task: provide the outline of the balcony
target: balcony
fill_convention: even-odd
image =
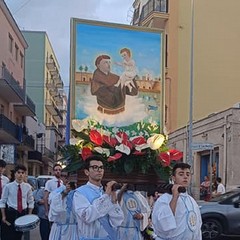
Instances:
[[[62,89],[64,87],[63,82],[61,78],[61,75],[59,74],[52,76],[53,80],[54,80],[55,84],[56,87]]]
[[[48,69],[52,76],[58,75],[58,71],[55,61],[51,55],[47,60],[46,65]]]
[[[31,160],[42,161],[42,153],[41,153],[38,151],[29,151],[28,154],[28,159]]]
[[[57,114],[55,115],[53,115],[54,120],[58,123],[61,123],[63,121],[63,117],[61,112],[56,108],[56,110]]]
[[[50,124],[52,125],[46,126],[46,130],[53,131],[57,132],[56,133],[56,134],[61,135],[61,134],[59,130],[55,124],[54,123]]]
[[[2,114],[0,114],[0,143],[11,143],[15,144],[19,143],[18,139],[17,138],[17,126],[10,120],[5,116]]]
[[[46,158],[54,159],[54,154],[55,156],[54,152],[50,151],[49,149],[45,147],[44,150],[43,157],[48,157]]]
[[[0,67],[0,88],[1,90],[0,97],[4,99],[8,102],[10,102],[14,103],[14,109],[20,113],[20,115],[25,116],[35,116],[35,105],[31,99],[26,95],[24,90],[10,73],[7,69],[6,67],[2,67],[1,69]]]
[[[33,116],[37,115],[35,113],[35,105],[33,101],[27,96],[26,95],[26,99],[25,103],[19,104],[14,104],[14,109],[22,115],[25,116]]]
[[[48,110],[51,115],[57,115],[58,114],[57,109],[53,102],[54,101],[48,100],[46,100],[45,105],[46,109]]]
[[[151,20],[153,17],[157,17],[158,19],[158,25],[163,26],[163,25],[168,18],[168,0],[149,0],[142,8],[141,12],[140,13],[139,8],[135,8],[132,21],[132,25],[143,25],[145,26],[148,21],[149,17]]]
[[[33,137],[25,133],[23,133],[21,137],[21,139],[19,139],[20,143],[17,147],[19,149],[17,150],[25,151],[29,151],[33,150],[35,145],[35,141]]]
[[[8,71],[6,67],[1,67],[0,70],[0,87],[1,91],[0,96],[6,100],[8,102],[16,102],[16,103],[20,102],[20,103],[24,102],[25,98],[25,93],[23,89],[15,79],[9,71]]]

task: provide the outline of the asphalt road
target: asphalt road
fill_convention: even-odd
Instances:
[[[41,240],[39,229],[39,225],[38,227],[32,230],[31,230],[29,235],[25,233],[22,238],[22,240]]]

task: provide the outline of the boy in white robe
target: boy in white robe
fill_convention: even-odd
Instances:
[[[103,176],[104,172],[103,163],[104,160],[99,156],[91,156],[85,160],[85,167],[84,171],[89,179],[88,183],[76,189],[73,199],[73,209],[75,213],[78,225],[78,231],[80,240],[117,240],[117,228],[122,222],[124,217],[121,208],[118,203],[116,193],[112,187],[116,182],[115,181],[111,181],[106,184],[105,192],[103,191],[103,187],[101,183]]]
[[[183,163],[177,163],[173,168],[172,179],[174,183],[172,187],[172,194],[166,193],[159,197],[157,201],[155,202],[152,214],[152,221],[155,232],[157,236],[156,240],[178,240],[182,239],[187,240],[202,240],[201,228],[202,222],[200,211],[198,206],[196,202],[187,192],[183,193],[179,193],[179,187],[183,187],[187,188],[189,186],[191,178],[190,165]]]
[[[131,184],[124,184],[122,188],[118,193],[118,199],[124,213],[124,220],[122,224],[118,228],[118,238],[119,240],[123,239],[140,240],[144,240],[143,236],[141,232],[142,231],[147,227],[149,223],[149,219],[151,212],[151,210],[146,198],[138,191],[134,191],[135,187]]]
[[[53,222],[50,233],[49,240],[79,240],[78,234],[77,223],[75,216],[72,211],[72,204],[73,196],[75,189],[74,183],[70,184],[71,183],[67,183],[66,186],[62,186],[55,190],[54,189],[54,194],[51,193],[51,200],[49,214],[49,219],[52,223]]]

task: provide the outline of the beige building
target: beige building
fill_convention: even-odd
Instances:
[[[194,0],[194,57],[193,61],[194,81],[193,119],[197,120],[207,116],[211,113],[217,112],[233,106],[236,103],[240,101],[238,89],[240,85],[238,78],[240,74],[240,69],[238,65],[240,54],[239,48],[240,28],[238,9],[240,9],[240,1],[236,0],[232,0],[227,2],[223,0]],[[165,101],[168,119],[166,119],[167,129],[171,132],[180,127],[186,126],[189,120],[189,97],[191,38],[191,26],[192,22],[191,15],[191,0],[137,0],[132,4],[135,10],[133,17],[132,24],[137,25],[163,29],[165,30],[166,59],[165,64],[165,92],[166,96]]]
[[[210,143],[213,147],[213,154],[208,150],[199,149],[193,153],[194,173],[194,185],[197,189],[204,175],[219,176],[223,178],[223,182],[229,189],[239,184],[236,176],[240,169],[237,164],[239,157],[238,149],[240,132],[237,126],[240,122],[238,115],[238,109],[230,109],[234,106],[238,107],[240,101],[239,92],[240,83],[238,79],[240,74],[239,60],[240,56],[239,40],[240,36],[240,25],[238,9],[240,9],[240,1],[236,0],[226,1],[218,0],[135,0],[133,4],[134,10],[132,24],[136,25],[162,29],[165,31],[165,110],[165,126],[170,135],[170,142],[172,146],[184,151],[186,160],[188,149],[187,141],[190,106],[190,74],[192,68],[193,72],[193,143]],[[212,155],[217,159],[218,164],[210,164]],[[193,60],[191,63],[191,42],[193,49]],[[231,129],[231,135],[226,133]]]

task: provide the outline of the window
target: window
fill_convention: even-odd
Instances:
[[[24,65],[24,57],[22,52],[20,52],[20,65],[22,69]]]
[[[9,49],[10,53],[13,53],[13,38],[9,33]]]
[[[3,114],[4,116],[4,105],[1,104],[0,107],[0,114]]]
[[[19,47],[18,48],[17,44],[15,44],[15,60],[18,61]]]

